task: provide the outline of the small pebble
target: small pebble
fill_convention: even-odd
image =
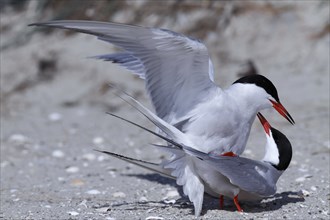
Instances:
[[[75,173],[79,172],[79,167],[72,166],[67,168],[66,167],[66,172],[71,173]]]
[[[58,121],[62,119],[62,115],[59,113],[54,112],[54,113],[49,114],[48,117],[49,120],[54,122]]]
[[[65,156],[63,155],[65,155],[63,151],[60,150],[56,150],[52,152],[52,156],[56,158],[61,158]]]
[[[307,174],[303,177],[308,178],[312,178],[314,176],[310,174]]]
[[[90,165],[86,162],[84,162],[83,165],[83,167],[88,167]]]
[[[109,174],[112,178],[116,178],[116,173],[114,171],[110,171],[108,172]]]
[[[144,203],[148,201],[148,199],[147,198],[143,196],[143,198],[142,196],[139,200],[140,202],[144,202]]]
[[[95,189],[91,190],[90,190],[85,193],[92,195],[96,195],[102,193],[98,190]]]
[[[325,211],[327,210],[322,210],[322,214],[327,215],[328,217],[329,213],[329,210]]]
[[[145,212],[148,213],[149,213],[155,210],[155,208],[150,208],[152,209],[149,209]]]
[[[118,198],[122,198],[126,197],[126,194],[122,192],[116,192],[112,194],[113,197]]]
[[[115,167],[109,166],[105,168],[107,169],[105,170],[110,171],[117,171],[117,168]]]
[[[88,208],[87,203],[86,205],[87,201],[88,200],[84,200],[77,206],[85,206],[83,207]]]
[[[293,165],[297,165],[299,163],[297,161],[293,160],[292,159],[290,164]]]
[[[93,139],[93,143],[97,145],[102,144],[104,141],[105,140],[101,137],[96,137]]]
[[[298,182],[303,182],[307,179],[312,177],[312,175],[308,174],[305,175],[296,179],[295,181]]]
[[[175,199],[169,200],[166,199],[162,201],[166,204],[175,204],[176,202],[176,200]]]
[[[74,186],[81,186],[85,184],[85,182],[83,180],[79,179],[74,179],[71,181],[71,185]]]
[[[105,213],[111,210],[110,206],[106,206],[108,207],[97,208],[96,211],[101,213]]]
[[[304,182],[306,180],[305,177],[299,177],[298,179],[297,177],[295,181],[298,182]]]
[[[105,160],[105,157],[102,155],[97,157],[97,161],[101,162]]]
[[[29,142],[29,138],[21,134],[14,134],[10,136],[8,140],[9,142],[14,144],[19,145],[25,144]]]
[[[3,168],[10,164],[8,161],[3,161],[0,163],[0,167]]]
[[[71,211],[67,212],[67,213],[73,216],[75,216],[79,215],[79,213],[74,211]]]
[[[155,216],[150,216],[145,219],[147,220],[163,220],[164,218],[163,217]]]
[[[298,196],[303,197],[308,197],[310,195],[310,191],[309,193],[308,191],[303,189],[304,190],[300,190],[298,193]]]
[[[308,172],[308,169],[304,168],[299,168],[298,170],[301,172]]]
[[[91,153],[86,153],[88,154],[85,154],[81,157],[84,159],[90,161],[92,161],[96,159],[96,155]]]
[[[311,190],[316,191],[317,191],[317,187],[315,186],[311,186]]]
[[[166,195],[167,198],[171,198],[179,196],[179,194],[177,190],[171,190],[173,191],[168,191]]]

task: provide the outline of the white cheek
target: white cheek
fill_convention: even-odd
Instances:
[[[274,139],[272,138],[272,134],[270,130],[270,138],[267,134],[267,142],[266,146],[265,153],[263,160],[271,163],[275,165],[278,165],[279,163],[279,154],[277,146],[275,143]]]

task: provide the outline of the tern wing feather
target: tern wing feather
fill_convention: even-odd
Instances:
[[[204,190],[204,186],[202,182],[196,173],[194,167],[193,163],[190,156],[186,155],[184,151],[167,146],[155,145],[156,146],[164,149],[169,152],[173,153],[173,157],[171,161],[163,161],[162,163],[158,164],[132,158],[118,154],[112,152],[96,150],[96,151],[107,154],[111,156],[119,159],[136,165],[149,170],[154,171],[172,179],[176,179],[177,184],[183,186],[183,190],[184,194],[188,196],[190,200],[194,205],[195,215],[198,216],[200,215],[202,209]]]
[[[242,189],[248,192],[256,193],[256,194],[264,196],[268,196],[273,195],[276,191],[276,182],[272,182],[271,179],[267,179],[272,171],[270,165],[261,163],[262,162],[252,160],[245,158],[235,157],[233,158],[223,158],[219,160],[211,160],[210,164],[217,165],[216,169],[229,178],[232,183]]]
[[[213,67],[209,57],[207,49],[204,44],[199,41],[168,30],[105,22],[87,21],[67,21],[63,20],[31,24],[31,25],[52,27],[72,30],[97,36],[99,40],[103,40],[121,48],[126,52],[112,56],[108,55],[100,56],[101,59],[116,61],[133,71],[146,80],[146,87],[158,116],[170,123],[176,123],[178,119],[184,116],[200,102],[204,99],[210,89],[216,88],[219,89],[213,82]]]
[[[268,196],[273,195],[276,191],[276,182],[280,174],[269,164],[261,161],[257,161],[242,157],[218,156],[212,156],[189,147],[185,149],[187,150],[197,157],[209,164],[209,166],[218,171],[229,179],[231,183],[248,192],[255,193],[262,196]]]
[[[117,63],[122,66],[124,67],[133,73],[139,76],[140,78],[145,79],[145,73],[146,71],[143,64],[140,59],[136,58],[136,57],[129,53],[115,53],[113,54],[109,54],[94,56],[90,58],[92,58],[101,59],[107,61],[112,61],[113,63]]]
[[[179,144],[181,144],[189,146],[193,146],[193,144],[187,137],[187,136],[174,126],[166,122],[162,119],[160,118],[148,109],[145,107],[138,101],[128,94],[117,88],[118,89],[115,94],[137,110],[149,120],[158,128],[171,138],[174,141]],[[114,85],[109,85],[112,86]]]
[[[145,161],[132,158],[122,155],[107,151],[99,150],[95,150],[97,151],[111,156],[119,159],[136,165],[149,170],[159,173],[167,177],[174,179],[174,178],[171,174],[171,170],[169,169],[165,169],[162,164],[162,163],[159,164]]]
[[[182,154],[176,154],[174,159],[173,159],[163,166],[164,168],[173,170],[171,174],[172,176],[176,177],[177,184],[183,186],[183,190],[184,194],[188,196],[190,200],[194,204],[195,216],[199,216],[202,210],[203,199],[204,193],[204,186],[202,181],[197,173],[191,156],[187,155],[182,151]]]

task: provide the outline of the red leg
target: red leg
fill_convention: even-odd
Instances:
[[[221,156],[225,156],[236,157],[237,155],[235,153],[231,152],[226,152],[222,154],[221,155]]]
[[[220,209],[223,209],[224,205],[224,196],[222,195],[220,195],[219,201]]]
[[[238,196],[237,194],[234,198],[234,202],[238,211],[240,212],[244,212],[243,211],[240,206],[238,200]]]

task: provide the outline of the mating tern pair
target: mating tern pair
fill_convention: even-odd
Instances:
[[[111,113],[108,114],[130,123],[147,131],[167,141],[170,145],[153,145],[173,154],[170,160],[165,160],[158,164],[132,158],[111,152],[107,151],[99,151],[101,152],[142,167],[159,173],[170,178],[176,179],[178,185],[182,185],[184,193],[193,201],[195,209],[195,215],[199,216],[202,209],[203,197],[205,192],[214,197],[220,197],[220,206],[223,207],[223,195],[233,199],[238,211],[243,211],[239,205],[238,200],[250,201],[257,200],[273,195],[276,191],[276,184],[279,178],[289,165],[292,157],[292,150],[291,143],[284,134],[270,126],[269,122],[259,112],[257,115],[264,129],[267,141],[265,148],[265,155],[261,161],[251,160],[252,159],[236,156],[213,155],[205,153],[190,147],[184,144],[179,144],[186,142],[182,139],[186,135],[173,126],[167,123],[155,115],[136,100],[127,94],[120,92],[119,96],[141,113],[160,129],[165,135],[159,134],[133,122]],[[185,169],[192,167],[193,175],[187,177]],[[191,166],[184,166],[187,164]]]
[[[68,29],[97,36],[101,40],[111,43],[121,48],[123,52],[98,56],[96,58],[120,64],[145,80],[146,87],[157,116],[161,120],[163,129],[167,130],[176,129],[174,141],[171,145],[183,145],[204,155],[239,155],[244,151],[251,127],[257,113],[262,110],[273,107],[293,125],[294,121],[288,112],[281,103],[276,89],[272,82],[262,75],[257,75],[242,77],[227,89],[223,90],[214,83],[214,70],[205,45],[197,40],[165,29],[149,28],[122,24],[90,21],[50,21],[52,22],[36,23],[31,25]],[[179,157],[172,163],[179,173],[175,175],[180,185],[184,185],[185,192],[193,202],[195,206],[195,213],[199,214],[204,191],[195,186],[205,186],[196,173],[196,168],[187,156]]]

